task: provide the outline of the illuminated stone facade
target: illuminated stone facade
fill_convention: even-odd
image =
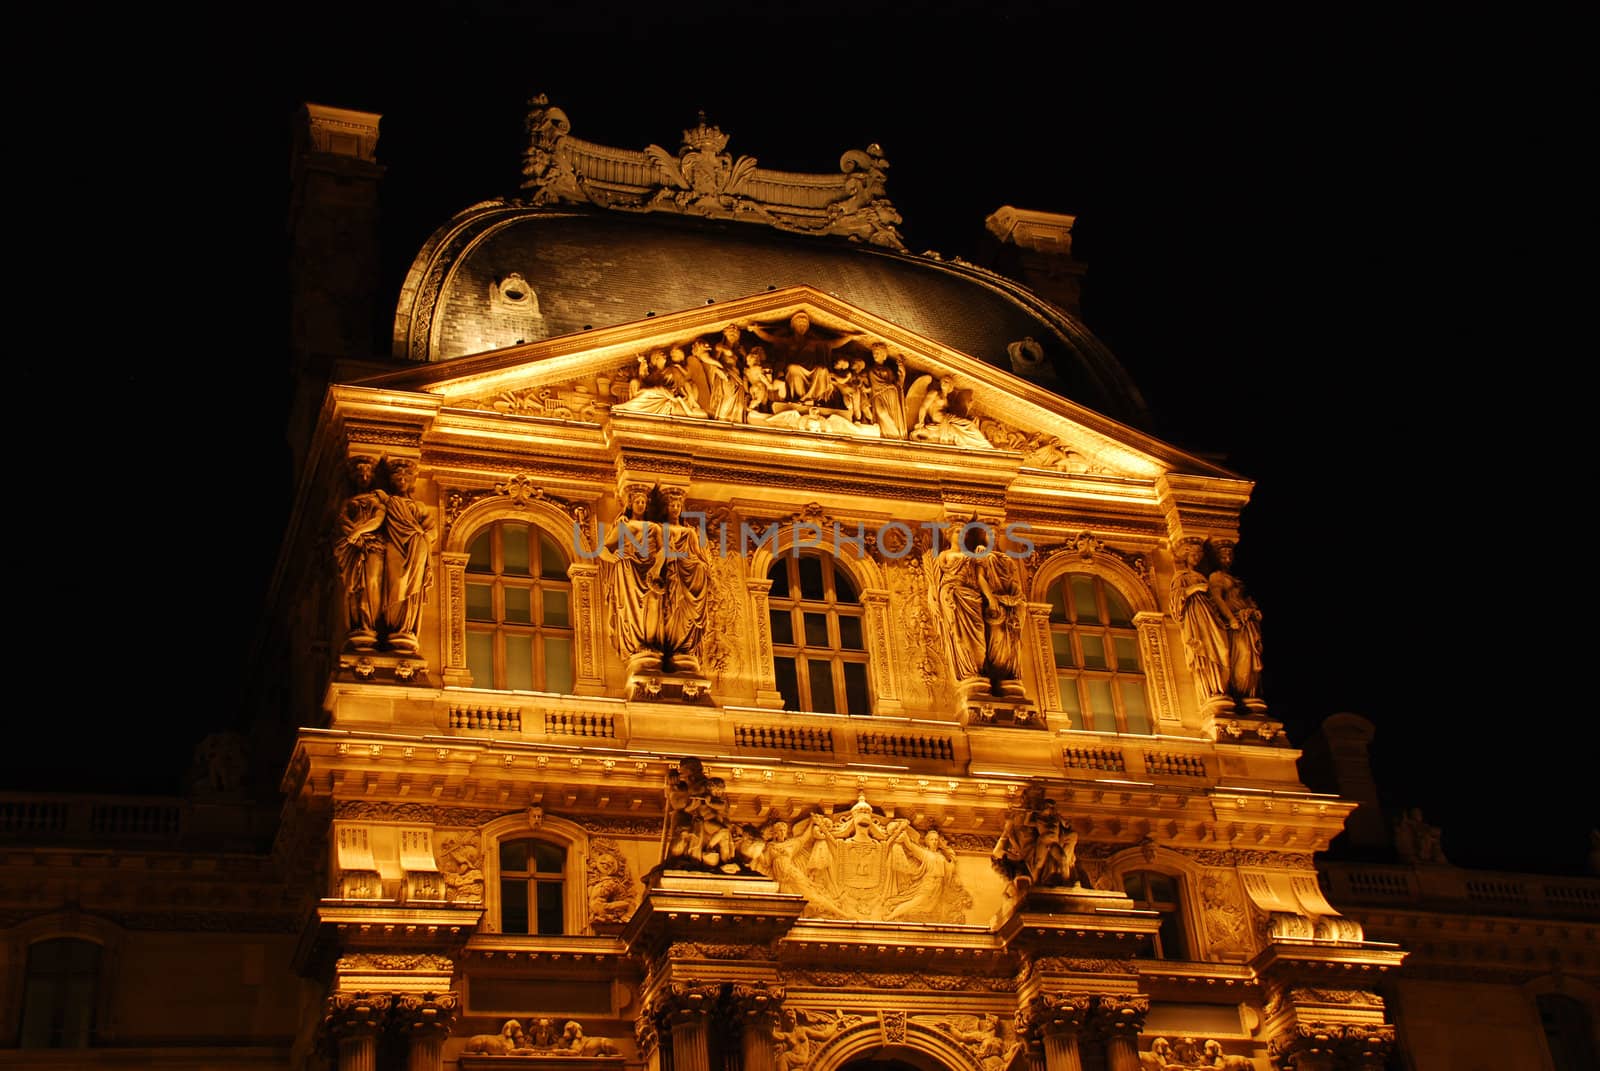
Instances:
[[[526,199],[468,208],[428,240],[399,296],[394,362],[381,374],[337,375],[300,450],[306,466],[282,559],[263,671],[277,727],[292,735],[271,905],[295,929],[262,942],[275,977],[294,964],[270,1015],[292,1067],[821,1071],[886,1060],[929,1071],[1381,1068],[1395,1046],[1390,980],[1407,954],[1325,900],[1314,863],[1358,804],[1302,785],[1295,750],[1260,694],[1261,613],[1230,567],[1250,481],[1122,423],[1140,405],[1117,365],[1078,322],[996,274],[903,253],[876,146],[844,156],[838,176],[764,173],[702,118],[676,156],[573,142],[567,117],[541,98],[530,115]]]

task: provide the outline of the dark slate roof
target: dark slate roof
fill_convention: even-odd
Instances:
[[[1004,369],[1015,371],[1006,346],[1029,336],[1043,345],[1050,370],[1028,377],[1107,416],[1141,427],[1150,423],[1141,395],[1119,362],[1085,327],[1014,281],[966,263],[911,255],[840,239],[796,235],[753,224],[488,201],[470,207],[433,234],[413,263],[396,312],[394,356],[413,361],[432,361],[628,322],[798,284],[813,286],[896,324]],[[518,272],[537,294],[537,315],[494,310],[488,294],[499,279]]]

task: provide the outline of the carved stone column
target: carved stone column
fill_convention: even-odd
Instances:
[[[444,637],[444,650],[445,664],[442,671],[442,680],[446,687],[471,687],[472,680],[467,664],[465,642],[466,632],[465,617],[465,571],[470,555],[463,552],[445,552],[440,555],[444,579],[441,595],[441,631]]]
[[[377,1046],[378,1036],[386,1020],[392,1002],[388,994],[336,993],[328,998],[324,1027],[337,1055],[337,1071],[377,1071]]]
[[[768,578],[747,578],[746,584],[755,624],[754,634],[755,650],[751,652],[755,668],[757,689],[755,699],[756,706],[772,709],[782,709],[783,697],[776,688],[773,664],[773,651],[770,627],[769,593],[772,581]]]
[[[1150,1007],[1149,997],[1140,995],[1110,995],[1097,998],[1094,1013],[1095,1026],[1105,1041],[1107,1071],[1140,1071],[1137,1041]]]
[[[670,1027],[672,1048],[672,1071],[712,1071],[710,1029],[713,1015],[717,1010],[720,986],[672,982],[657,995],[658,1016]]]
[[[1158,733],[1162,726],[1177,726],[1181,724],[1181,712],[1178,705],[1168,646],[1165,614],[1142,610],[1134,615],[1134,623],[1137,630],[1140,655],[1143,661],[1149,695],[1154,701],[1154,719]]]
[[[1080,1036],[1089,1017],[1093,1000],[1090,994],[1038,994],[1017,1011],[1017,1032],[1030,1042],[1030,1056],[1035,1052],[1032,1042],[1041,1043],[1043,1071],[1082,1071],[1083,1064],[1080,1049]]]
[[[601,695],[605,693],[604,664],[606,644],[598,565],[591,561],[575,560],[568,566],[568,575],[572,585],[576,645],[574,691],[578,695]]]
[[[395,997],[394,1015],[397,1028],[406,1037],[407,1071],[443,1071],[443,1045],[450,1032],[450,1025],[459,1005],[458,995],[452,992],[439,994],[402,994]]]
[[[742,1071],[776,1071],[773,1030],[785,993],[784,988],[775,985],[735,983],[729,996],[728,1009],[730,1015],[738,1020],[741,1030]]]

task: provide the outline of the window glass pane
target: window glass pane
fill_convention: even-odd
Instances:
[[[1096,669],[1104,669],[1109,668],[1106,657],[1105,646],[1105,637],[1100,634],[1080,634],[1085,668]]]
[[[812,647],[820,647],[825,648],[830,646],[829,641],[826,615],[815,613],[804,613],[805,645]]]
[[[1072,648],[1072,639],[1070,634],[1065,632],[1053,632],[1051,637],[1056,667],[1074,667],[1076,663]]]
[[[501,881],[501,912],[502,932],[509,934],[525,934],[529,933],[528,922],[528,892],[526,879],[514,878]]]
[[[1063,593],[1060,585],[1052,585],[1048,592],[1050,607],[1049,620],[1053,622],[1064,622],[1068,621]]]
[[[532,690],[534,686],[532,647],[529,636],[512,633],[505,635],[503,639],[505,652],[505,687],[512,690]]]
[[[563,846],[541,841],[537,841],[532,843],[532,852],[536,871],[541,874],[561,874],[564,868],[566,852]]]
[[[1069,578],[1076,620],[1081,623],[1097,623],[1101,620],[1094,590],[1094,578],[1083,575],[1071,575]]]
[[[1144,872],[1133,872],[1124,877],[1124,887],[1129,897],[1141,904],[1145,899]]]
[[[1119,683],[1127,731],[1134,734],[1149,735],[1152,731],[1142,681],[1130,681],[1124,680]]]
[[[473,688],[494,689],[494,672],[493,649],[494,639],[493,634],[469,631],[466,638],[467,644],[467,664],[472,677]]]
[[[567,591],[544,589],[543,594],[543,617],[542,624],[546,626],[566,628],[571,626],[569,607],[569,596]]]
[[[95,993],[99,975],[100,946],[94,942],[70,938],[58,938],[35,943],[28,948],[23,992],[19,1044],[23,1048],[85,1048],[93,1042]]]
[[[810,710],[829,713],[837,713],[833,687],[834,680],[831,662],[818,659],[808,660],[807,665],[810,693]]]
[[[1181,924],[1175,912],[1162,912],[1159,935],[1161,959],[1185,959],[1187,954]]]
[[[563,922],[562,885],[556,882],[539,882],[537,886],[537,917],[539,934],[560,934],[564,932]]]
[[[1097,716],[1098,723],[1109,728],[1114,722],[1114,709],[1112,697],[1111,681],[1103,679],[1086,679],[1090,710]]]
[[[841,650],[864,650],[861,622],[860,618],[844,614],[840,614],[837,619],[839,625]]]
[[[553,692],[568,694],[572,693],[572,639],[564,637],[547,636],[544,640],[545,670],[545,678],[543,690]]]
[[[773,581],[769,593],[769,598],[788,598],[790,591],[788,573],[789,559],[785,558],[776,559],[769,569],[768,577]]]
[[[1147,875],[1149,884],[1151,902],[1166,906],[1174,905],[1176,901],[1176,890],[1174,880],[1170,875],[1152,872]]]
[[[502,873],[521,872],[526,872],[528,868],[530,842],[525,840],[505,841],[500,843],[500,864]]]
[[[474,539],[469,550],[468,572],[492,572],[491,551],[491,531],[486,530]]]
[[[1114,587],[1108,584],[1103,585],[1107,602],[1110,623],[1115,626],[1124,627],[1133,627],[1132,612],[1127,602]]]
[[[777,644],[792,645],[794,641],[794,631],[792,625],[792,612],[786,609],[782,610],[769,610],[772,635],[772,642]]]
[[[1063,709],[1072,716],[1072,728],[1082,728],[1078,716],[1080,712],[1080,701],[1076,677],[1060,676],[1058,680],[1060,696]]]
[[[493,621],[494,617],[491,585],[485,584],[467,583],[466,588],[466,615],[468,620]]]
[[[567,561],[554,540],[547,534],[541,531],[538,535],[540,551],[541,575],[546,578],[563,580],[567,578]]]
[[[526,526],[515,524],[501,524],[503,572],[509,575],[529,575],[529,531]]]
[[[822,563],[818,557],[801,557],[798,562],[801,592],[801,597],[810,600],[821,600],[825,597],[823,580]]]
[[[835,567],[833,573],[836,602],[853,604],[858,601],[856,590],[851,580],[842,569]]]
[[[775,657],[774,662],[775,680],[776,686],[783,698],[784,709],[796,711],[801,710],[796,665],[796,660],[791,657]]]
[[[867,681],[867,667],[861,663],[845,662],[843,666],[846,690],[847,712],[851,714],[871,714],[871,707]]]
[[[1116,668],[1123,671],[1137,671],[1139,667],[1136,638],[1128,636],[1113,636],[1113,641],[1116,660]]]
[[[532,623],[531,590],[526,588],[507,586],[502,587],[504,602],[504,621],[514,623]]]

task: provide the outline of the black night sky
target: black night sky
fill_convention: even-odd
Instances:
[[[1456,863],[1580,873],[1599,811],[1588,783],[1598,736],[1581,646],[1593,616],[1559,398],[1577,351],[1554,327],[1578,284],[1568,276],[1553,122],[1530,102],[1560,95],[1560,64],[1538,62],[1562,27],[1474,25],[1385,9],[1061,4],[1045,17],[1015,3],[827,4],[780,20],[725,1],[645,14],[575,5],[438,5],[413,9],[280,7],[271,18],[200,13],[182,27],[192,45],[86,45],[75,77],[94,104],[30,119],[43,127],[17,165],[32,194],[50,312],[22,369],[26,418],[59,431],[52,457],[13,459],[17,526],[58,542],[14,552],[24,595],[13,631],[44,625],[34,651],[17,658],[24,745],[13,748],[0,788],[175,792],[198,738],[235,723],[237,686],[292,489],[281,433],[287,311],[284,267],[291,117],[301,100],[382,112],[387,310],[420,243],[457,209],[516,189],[525,99],[542,90],[569,113],[578,137],[629,148],[675,144],[700,109],[765,167],[834,171],[841,151],[880,142],[909,248],[972,257],[988,213],[1005,204],[1077,214],[1076,250],[1090,265],[1083,316],[1146,391],[1160,436],[1256,479],[1236,565],[1265,612],[1267,699],[1298,742],[1326,715],[1349,709],[1375,721],[1378,777],[1390,806],[1421,806]]]

